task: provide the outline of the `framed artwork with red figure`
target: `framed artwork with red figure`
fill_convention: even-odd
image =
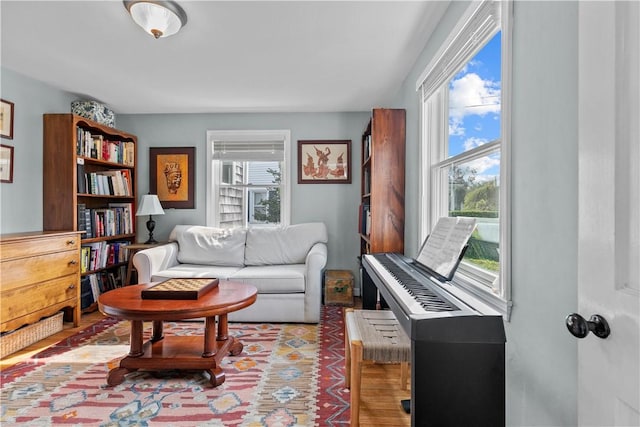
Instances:
[[[351,140],[298,140],[298,184],[317,183],[351,183]]]

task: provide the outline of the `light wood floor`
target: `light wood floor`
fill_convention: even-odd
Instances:
[[[388,426],[401,427],[410,426],[410,416],[401,409],[400,400],[410,398],[410,391],[402,391],[400,384],[400,375],[399,364],[367,364],[363,367],[362,378],[362,384],[360,422],[361,426]],[[75,329],[71,323],[65,323],[63,330],[32,345],[8,356],[0,361],[0,371],[14,364],[25,360],[39,352],[103,318],[102,314],[98,311],[82,315],[80,326]],[[349,396],[346,392],[344,398],[348,400]]]

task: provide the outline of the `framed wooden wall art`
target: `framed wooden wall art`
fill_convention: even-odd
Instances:
[[[8,139],[13,139],[14,117],[14,103],[0,98],[0,137]]]
[[[13,178],[14,148],[11,146],[0,144],[0,182],[9,183],[13,183]]]
[[[195,193],[195,147],[162,147],[160,148],[150,148],[150,194],[157,194],[160,201],[164,209],[173,208],[191,209],[195,208],[195,201],[194,197]]]
[[[298,140],[298,184],[315,183],[351,183],[351,140]]]

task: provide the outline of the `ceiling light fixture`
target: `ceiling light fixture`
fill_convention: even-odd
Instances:
[[[123,4],[136,23],[155,38],[167,37],[176,33],[187,23],[187,17],[185,12],[175,1],[162,1],[140,0],[128,1],[124,0]]]

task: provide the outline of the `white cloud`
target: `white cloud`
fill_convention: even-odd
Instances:
[[[464,136],[465,132],[465,129],[460,121],[456,121],[450,120],[449,123],[449,135],[454,136]]]
[[[473,137],[466,139],[463,144],[464,146],[464,150],[467,151],[474,148],[478,147],[487,143],[489,141],[485,138],[480,138]]]
[[[486,156],[481,158],[470,161],[466,165],[473,169],[477,171],[477,178],[486,171],[492,168],[500,165],[500,161],[499,157],[491,156]]]
[[[500,113],[500,82],[495,82],[491,80],[483,80],[477,73],[468,73],[457,79],[452,81],[449,96],[449,105],[450,109],[449,116],[449,129],[451,135],[464,135],[464,130],[463,121],[465,117],[473,115],[484,116],[491,113]]]

